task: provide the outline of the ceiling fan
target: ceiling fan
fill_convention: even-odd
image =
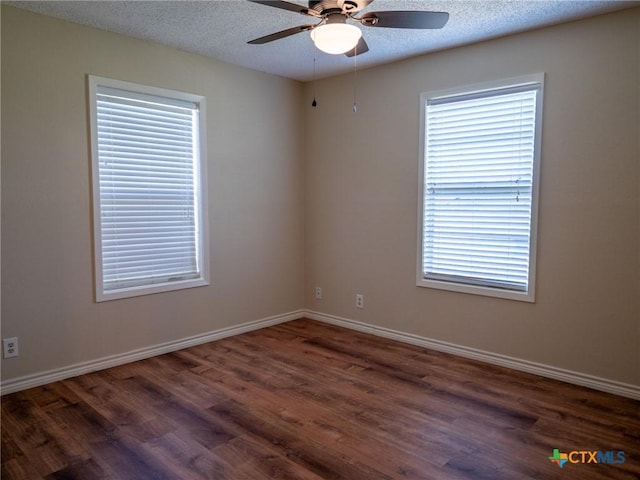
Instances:
[[[301,32],[310,31],[312,40],[318,49],[333,54],[344,54],[351,57],[365,53],[370,49],[362,36],[361,29],[349,22],[355,22],[367,27],[397,28],[410,29],[440,29],[448,22],[449,14],[445,12],[415,11],[390,11],[368,12],[358,16],[356,14],[371,4],[374,0],[308,0],[308,7],[280,0],[248,0],[252,2],[294,12],[315,18],[318,23],[297,26],[251,40],[248,44],[263,44],[287,37]]]

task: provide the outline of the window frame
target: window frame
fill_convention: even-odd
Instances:
[[[101,302],[209,285],[209,241],[206,138],[206,100],[204,96],[103,77],[87,74],[91,156],[92,189],[91,194],[92,204],[94,279],[94,294],[96,302]],[[103,279],[103,260],[100,187],[97,112],[97,94],[100,87],[122,90],[132,93],[132,97],[139,95],[146,97],[150,96],[166,99],[168,105],[173,101],[197,104],[197,116],[198,120],[196,146],[196,160],[194,164],[195,188],[196,254],[199,276],[193,278],[117,288],[105,291]]]
[[[479,295],[534,303],[535,299],[538,223],[539,185],[542,138],[542,127],[545,73],[537,73],[512,78],[440,90],[424,92],[420,94],[420,125],[418,191],[418,207],[416,279],[416,286],[469,294]],[[529,265],[527,291],[520,291],[453,280],[449,281],[425,278],[423,273],[424,255],[424,233],[425,199],[424,195],[426,153],[426,105],[431,100],[442,100],[487,94],[500,90],[528,86],[536,86],[539,92],[536,99],[536,108],[532,176],[532,190],[529,247]]]

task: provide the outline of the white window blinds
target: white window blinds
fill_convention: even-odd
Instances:
[[[98,85],[95,94],[95,125],[97,136],[97,170],[99,194],[99,228],[101,252],[102,293],[129,288],[177,282],[201,277],[199,206],[199,180],[198,103]]]
[[[422,275],[425,279],[525,292],[529,290],[532,214],[532,201],[534,190],[534,160],[536,151],[536,110],[540,84],[530,84],[432,99],[425,101],[425,116],[422,255]]]

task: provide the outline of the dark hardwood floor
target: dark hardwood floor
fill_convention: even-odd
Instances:
[[[323,479],[368,480],[391,479],[640,479],[640,402],[307,320],[299,320],[234,337],[9,395],[2,398],[2,480],[12,479],[217,479],[244,480],[273,478],[302,480]],[[621,463],[564,463],[563,468],[549,459],[555,448],[561,452],[600,451],[592,457]],[[572,454],[571,460],[581,460],[582,454]]]

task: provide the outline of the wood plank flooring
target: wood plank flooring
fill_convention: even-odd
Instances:
[[[210,479],[225,480],[286,479],[307,480],[330,479],[359,480],[396,479],[640,479],[640,402],[303,319],[142,361],[11,394],[2,398],[2,479],[124,479]],[[592,451],[624,452],[624,463],[565,463],[562,468],[548,459],[556,448],[561,453]]]

